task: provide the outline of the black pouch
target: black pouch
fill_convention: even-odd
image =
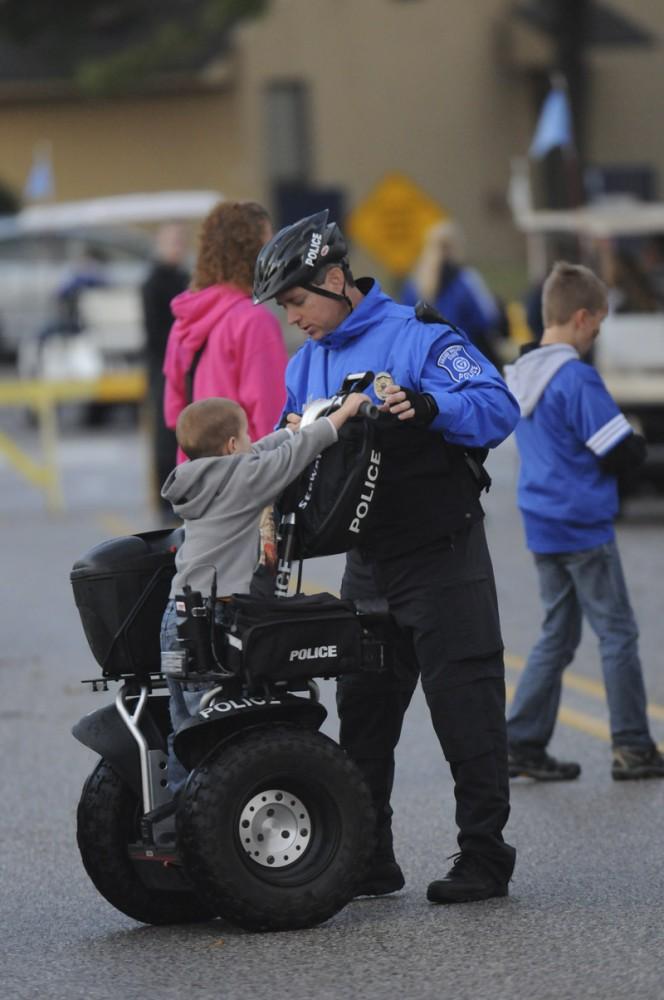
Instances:
[[[231,670],[244,674],[251,687],[265,680],[274,681],[320,677],[328,678],[361,671],[382,669],[384,661],[382,637],[365,629],[351,601],[341,600],[327,593],[313,595],[301,595],[268,601],[248,595],[234,595],[227,606],[226,661]]]
[[[373,421],[352,418],[339,431],[337,442],[322,452],[286,489],[275,505],[280,515],[295,513],[295,550],[292,557],[298,559],[343,553],[360,545],[371,529],[372,515],[381,469],[382,457]]]

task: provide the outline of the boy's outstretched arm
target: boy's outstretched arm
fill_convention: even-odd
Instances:
[[[349,395],[340,408],[328,417],[322,417],[296,433],[278,432],[261,441],[273,439],[279,435],[285,437],[276,448],[254,448],[247,463],[246,482],[254,503],[260,506],[273,502],[281,493],[320,452],[337,441],[337,430],[351,417],[356,415],[363,402],[371,402],[366,395],[356,393]]]
[[[284,427],[262,438],[253,445],[253,449],[274,449],[286,440],[283,431],[295,432],[299,430],[301,422],[301,414],[289,413],[285,419]],[[356,415],[362,403],[371,403],[370,397],[360,393],[352,393],[347,397],[342,406],[329,417],[337,430],[351,417]]]
[[[332,422],[337,432],[349,418],[356,416],[363,403],[371,403],[370,398],[362,393],[351,393],[346,398],[340,408],[329,415],[328,419]]]

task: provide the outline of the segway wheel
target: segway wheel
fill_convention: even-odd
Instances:
[[[185,869],[201,898],[220,916],[248,930],[287,930],[316,926],[333,916],[353,898],[355,889],[363,875],[373,849],[375,820],[370,794],[356,766],[338,745],[320,733],[285,725],[276,725],[245,733],[221,747],[190,775],[177,815],[178,846]]]
[[[177,888],[172,891],[152,888],[144,884],[129,856],[128,846],[139,839],[140,802],[137,796],[105,760],[101,760],[85,784],[77,811],[77,840],[83,863],[88,875],[101,895],[119,911],[140,922],[157,925],[198,922],[213,919],[215,913],[204,905],[193,891]],[[173,871],[173,877],[180,884],[177,873]]]

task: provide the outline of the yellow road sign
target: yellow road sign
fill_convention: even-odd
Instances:
[[[399,173],[391,173],[384,177],[364,201],[359,204],[347,218],[348,235],[396,275],[402,276],[412,268],[422,248],[426,232],[432,225],[449,217],[445,209],[428,196],[408,177]]]

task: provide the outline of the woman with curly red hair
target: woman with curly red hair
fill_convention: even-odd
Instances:
[[[190,289],[173,299],[171,306],[175,321],[169,336],[163,369],[165,377],[164,416],[167,426],[173,428],[182,409],[192,401],[220,395],[237,401],[247,413],[251,439],[256,441],[271,431],[278,420],[285,400],[284,376],[287,357],[280,326],[276,318],[262,306],[253,306],[251,296],[255,261],[259,251],[273,233],[267,210],[255,202],[222,202],[214,207],[203,222],[199,242],[199,249]],[[184,454],[178,451],[178,461],[184,460]]]

